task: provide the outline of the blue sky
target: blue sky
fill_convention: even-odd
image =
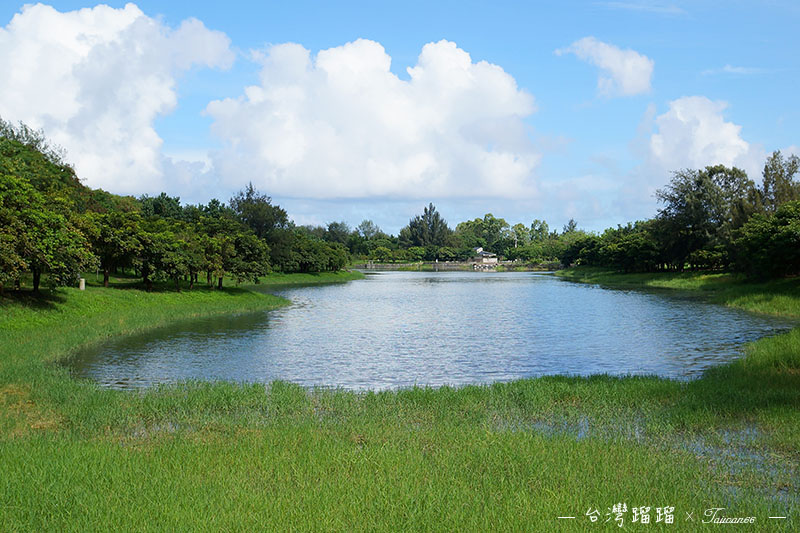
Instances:
[[[655,214],[653,191],[668,182],[670,170],[720,163],[742,167],[758,182],[765,155],[775,149],[796,153],[800,144],[800,112],[795,91],[800,79],[800,2],[667,2],[630,0],[611,2],[490,3],[486,2],[136,2],[107,2],[108,9],[73,1],[26,7],[6,1],[0,8],[0,67],[11,76],[0,88],[0,116],[40,127],[66,150],[86,184],[120,193],[157,193],[164,190],[191,202],[224,199],[250,181],[285,207],[299,224],[344,220],[353,225],[367,217],[394,233],[432,200],[451,224],[491,212],[513,223],[544,219],[557,228],[573,217],[585,229],[596,230]]]

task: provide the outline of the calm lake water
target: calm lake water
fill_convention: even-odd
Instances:
[[[383,389],[419,385],[474,384],[553,374],[651,374],[684,379],[698,376],[704,369],[741,356],[743,343],[788,329],[791,323],[706,303],[696,295],[607,289],[564,281],[549,275],[534,273],[447,273],[385,272],[367,275],[367,279],[343,284],[273,290],[293,302],[292,306],[269,312],[191,321],[139,335],[118,338],[79,355],[69,363],[74,373],[110,387],[128,389],[190,379],[266,382],[281,379],[307,386],[342,387],[352,389]]]

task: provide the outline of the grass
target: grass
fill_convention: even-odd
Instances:
[[[251,289],[260,285],[269,287],[279,285],[312,285],[334,283],[341,283],[365,278],[363,273],[356,271],[345,270],[334,272],[298,273],[286,273],[274,272],[260,278],[256,284],[248,283],[239,284],[230,278],[224,278],[224,287],[245,288]],[[129,288],[144,289],[140,278],[128,273],[121,273],[110,278],[116,288]],[[87,273],[82,276],[86,279],[87,286],[102,287],[102,274],[96,273]],[[174,286],[170,283],[166,283],[159,286],[161,292],[174,290]],[[202,278],[196,286],[200,290],[209,288]],[[184,281],[181,284],[182,289],[188,289],[188,282]]]
[[[626,274],[599,268],[579,267],[556,272],[559,277],[573,281],[593,283],[615,288],[639,288],[662,289],[699,292],[704,294],[715,303],[738,308],[753,312],[792,317],[800,317],[800,278],[791,278],[767,281],[751,281],[738,274],[707,272],[636,273]]]
[[[675,530],[701,530],[701,524],[685,522],[686,511],[700,517],[704,509],[725,506],[727,516],[757,516],[756,530],[796,530],[800,486],[800,329],[748,345],[746,358],[709,371],[700,379],[688,383],[649,377],[548,377],[482,386],[407,389],[394,392],[364,393],[304,388],[279,381],[269,385],[192,382],[135,392],[104,390],[90,382],[72,379],[57,362],[85,344],[195,316],[268,309],[284,303],[281,299],[243,289],[142,293],[117,280],[117,288],[65,289],[47,297],[0,300],[0,530],[337,530],[570,530],[615,527],[614,522],[591,524],[584,513],[597,508],[602,523],[614,503],[651,507],[651,521],[655,521],[656,507],[675,506]],[[624,281],[626,288],[674,284],[738,306],[797,316],[800,301],[793,281],[751,286],[734,279],[689,275]],[[625,514],[626,529],[649,529],[631,522],[631,511]],[[790,517],[787,521],[769,521],[775,515]],[[309,280],[288,277],[280,283]]]
[[[268,286],[281,285],[311,285],[333,283],[340,283],[365,278],[364,274],[357,271],[339,271],[337,272],[309,273],[296,273],[292,274],[274,273],[259,279],[259,284]]]

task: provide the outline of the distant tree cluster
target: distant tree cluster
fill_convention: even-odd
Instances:
[[[478,247],[507,259],[532,264],[558,260],[564,265],[601,266],[627,272],[696,269],[741,271],[750,276],[780,276],[800,273],[800,162],[797,156],[785,157],[778,150],[768,157],[764,167],[762,184],[758,185],[741,169],[717,165],[698,170],[685,169],[674,172],[669,184],[655,194],[662,205],[654,218],[608,229],[598,234],[580,230],[572,219],[559,231],[552,231],[545,220],[534,219],[530,225],[519,223],[512,225],[488,212],[484,217],[462,222],[451,229],[432,204],[410,220],[396,238],[382,233],[369,220],[361,223],[368,231],[353,231],[345,238],[346,223],[335,223],[338,242],[347,244],[351,254],[369,260],[386,262],[467,260],[474,256]],[[308,229],[323,238],[332,238],[333,226],[322,228]]]
[[[477,247],[509,259],[533,263],[548,261],[557,261],[561,252],[579,233],[573,220],[561,232],[555,231],[551,232],[546,222],[535,219],[530,227],[520,223],[512,227],[503,219],[496,217],[490,213],[481,218],[462,222],[452,229],[433,204],[429,204],[420,215],[413,216],[396,236],[386,234],[370,220],[364,220],[353,230],[344,222],[333,222],[325,226],[305,226],[301,228],[306,234],[328,242],[342,244],[353,258],[389,263],[427,261],[467,261],[475,257]]]
[[[751,276],[778,276],[800,273],[800,183],[797,178],[800,161],[797,156],[785,157],[777,150],[768,158],[764,167],[762,185],[758,186],[740,169],[716,165],[701,170],[687,169],[674,172],[669,184],[657,192],[657,197],[663,205],[655,218],[609,229],[601,234],[585,234],[569,246],[561,257],[562,263],[611,267],[625,272],[694,269],[720,269],[741,271]]]
[[[157,280],[170,280],[179,291],[183,280],[192,288],[204,274],[206,284],[222,287],[223,278],[230,277],[238,282],[255,281],[272,270],[310,272],[342,269],[348,261],[346,249],[341,244],[332,244],[312,237],[289,222],[285,211],[250,185],[233,197],[227,205],[215,199],[204,205],[182,205],[179,198],[162,193],[158,196],[122,197],[84,186],[64,159],[63,151],[49,144],[43,134],[22,124],[14,125],[0,119],[0,292],[11,286],[19,287],[22,279],[30,277],[34,291],[38,291],[44,279],[52,287],[75,284],[81,272],[100,269],[107,286],[111,273],[123,269],[138,275],[149,290]]]

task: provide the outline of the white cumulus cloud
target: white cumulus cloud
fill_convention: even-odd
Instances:
[[[651,88],[651,82],[654,66],[654,61],[646,56],[630,49],[623,50],[614,45],[602,42],[593,37],[589,36],[576,41],[566,48],[556,50],[556,54],[561,55],[570,53],[574,54],[579,58],[592,64],[600,69],[600,74],[598,78],[598,91],[605,96],[630,96],[649,92]]]
[[[48,138],[65,148],[80,177],[85,178],[88,185],[125,193],[161,190],[174,164],[161,153],[162,141],[152,125],[156,118],[175,109],[177,98],[175,88],[177,75],[194,66],[228,68],[234,59],[226,35],[208,29],[197,19],[186,19],[175,29],[145,15],[132,3],[118,10],[104,5],[63,13],[43,4],[25,5],[0,32],[0,67],[4,80],[0,87],[0,116],[9,121],[23,121],[32,127],[44,129]]]
[[[236,186],[248,180],[274,195],[313,198],[408,197],[426,198],[486,195],[504,197],[533,193],[532,173],[540,158],[533,148],[522,120],[535,111],[533,96],[518,88],[514,78],[500,67],[483,61],[473,62],[469,54],[449,41],[425,44],[415,66],[407,69],[408,79],[402,79],[390,71],[391,58],[378,42],[361,39],[313,54],[299,44],[280,44],[254,55],[262,65],[259,85],[246,87],[242,96],[210,102],[205,111],[213,120],[212,130],[226,146],[211,157],[217,174]]]
[[[740,125],[725,120],[723,113],[727,107],[727,103],[720,101],[713,101],[703,96],[689,96],[670,101],[668,111],[656,117],[654,123],[656,130],[649,138],[649,161],[652,167],[671,170],[677,170],[683,168],[702,168],[709,165],[722,164],[728,166],[736,166],[747,171],[750,177],[757,180],[766,155],[761,148],[753,145],[742,138]]]

